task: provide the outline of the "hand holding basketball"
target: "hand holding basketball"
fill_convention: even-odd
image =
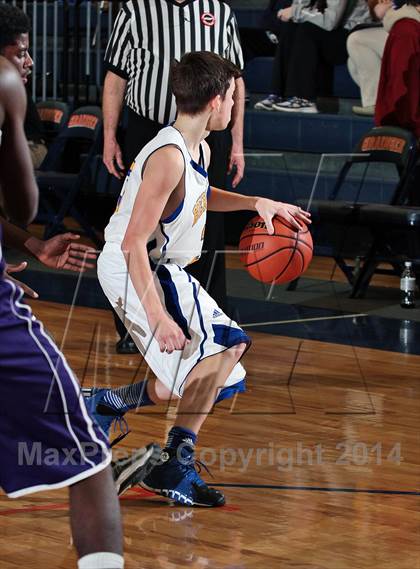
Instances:
[[[260,215],[253,218],[246,226],[241,234],[239,246],[241,251],[241,260],[247,270],[252,277],[262,282],[279,284],[289,282],[299,277],[307,268],[312,258],[313,248],[312,238],[307,225],[310,221],[310,214],[293,205],[262,199],[257,199],[256,208]]]
[[[276,216],[280,217],[289,223],[295,230],[300,230],[311,223],[310,213],[303,210],[300,207],[290,204],[279,202],[265,198],[258,198],[255,205],[257,212],[265,221],[267,231],[269,235],[273,235],[274,231],[274,228],[272,220]]]

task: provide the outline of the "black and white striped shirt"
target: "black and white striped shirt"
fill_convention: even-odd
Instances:
[[[130,0],[124,4],[117,16],[107,48],[105,56],[105,68],[127,79],[126,104],[137,113],[161,124],[166,124],[175,119],[176,110],[175,101],[169,86],[169,74],[171,62],[175,59],[179,60],[185,53],[193,51],[212,51],[228,59],[242,69],[243,59],[235,15],[226,3],[215,0],[187,0],[180,2],[173,0]]]

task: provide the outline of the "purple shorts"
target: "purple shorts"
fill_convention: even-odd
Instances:
[[[107,439],[88,413],[77,381],[64,357],[44,329],[42,324],[32,314],[31,308],[22,302],[23,291],[13,283],[0,277],[0,485],[10,497],[17,497],[33,492],[63,487],[73,484],[102,470],[110,463],[111,455]]]

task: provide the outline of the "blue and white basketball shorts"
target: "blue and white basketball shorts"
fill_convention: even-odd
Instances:
[[[105,294],[113,307],[125,324],[131,336],[156,377],[177,397],[181,397],[188,375],[197,363],[208,357],[222,352],[229,348],[242,343],[251,344],[250,339],[240,327],[221,310],[217,304],[195,279],[182,268],[174,263],[162,264],[155,269],[154,280],[159,297],[166,310],[191,341],[183,351],[176,350],[172,354],[162,353],[150,327],[143,307],[127,271],[127,265],[119,244],[107,242],[98,260],[98,277]],[[246,372],[241,363],[237,364],[220,389],[231,396],[236,391],[244,391],[245,377]]]
[[[32,314],[31,308],[22,302],[23,291],[13,283],[0,277],[0,487],[11,497],[17,497],[33,492],[64,487],[85,479],[102,470],[110,463],[111,457],[107,439],[88,414],[76,379],[63,356],[45,331],[42,324]]]

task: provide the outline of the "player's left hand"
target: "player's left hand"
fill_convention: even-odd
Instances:
[[[12,264],[6,264],[5,272],[4,277],[5,278],[12,282],[23,290],[25,294],[32,298],[36,299],[39,298],[38,293],[25,284],[11,276],[11,272],[12,273],[20,272],[26,269],[27,265],[26,260],[16,265]]]
[[[55,236],[45,241],[41,241],[38,245],[37,250],[33,251],[36,258],[49,268],[69,270],[79,272],[85,272],[86,269],[94,268],[95,264],[87,262],[90,260],[96,260],[97,254],[93,248],[85,245],[73,242],[80,238],[80,236],[72,233],[67,233]]]
[[[267,231],[271,236],[274,232],[274,228],[272,222],[273,217],[278,216],[284,219],[293,227],[298,230],[302,229],[306,225],[311,223],[311,214],[297,206],[290,204],[279,202],[265,198],[258,198],[255,205],[257,213],[265,220]]]
[[[235,189],[242,179],[244,174],[245,165],[245,161],[243,151],[243,146],[233,143],[230,155],[229,163],[228,168],[228,175],[232,172],[235,167],[236,169],[235,175],[232,181],[232,187]]]

